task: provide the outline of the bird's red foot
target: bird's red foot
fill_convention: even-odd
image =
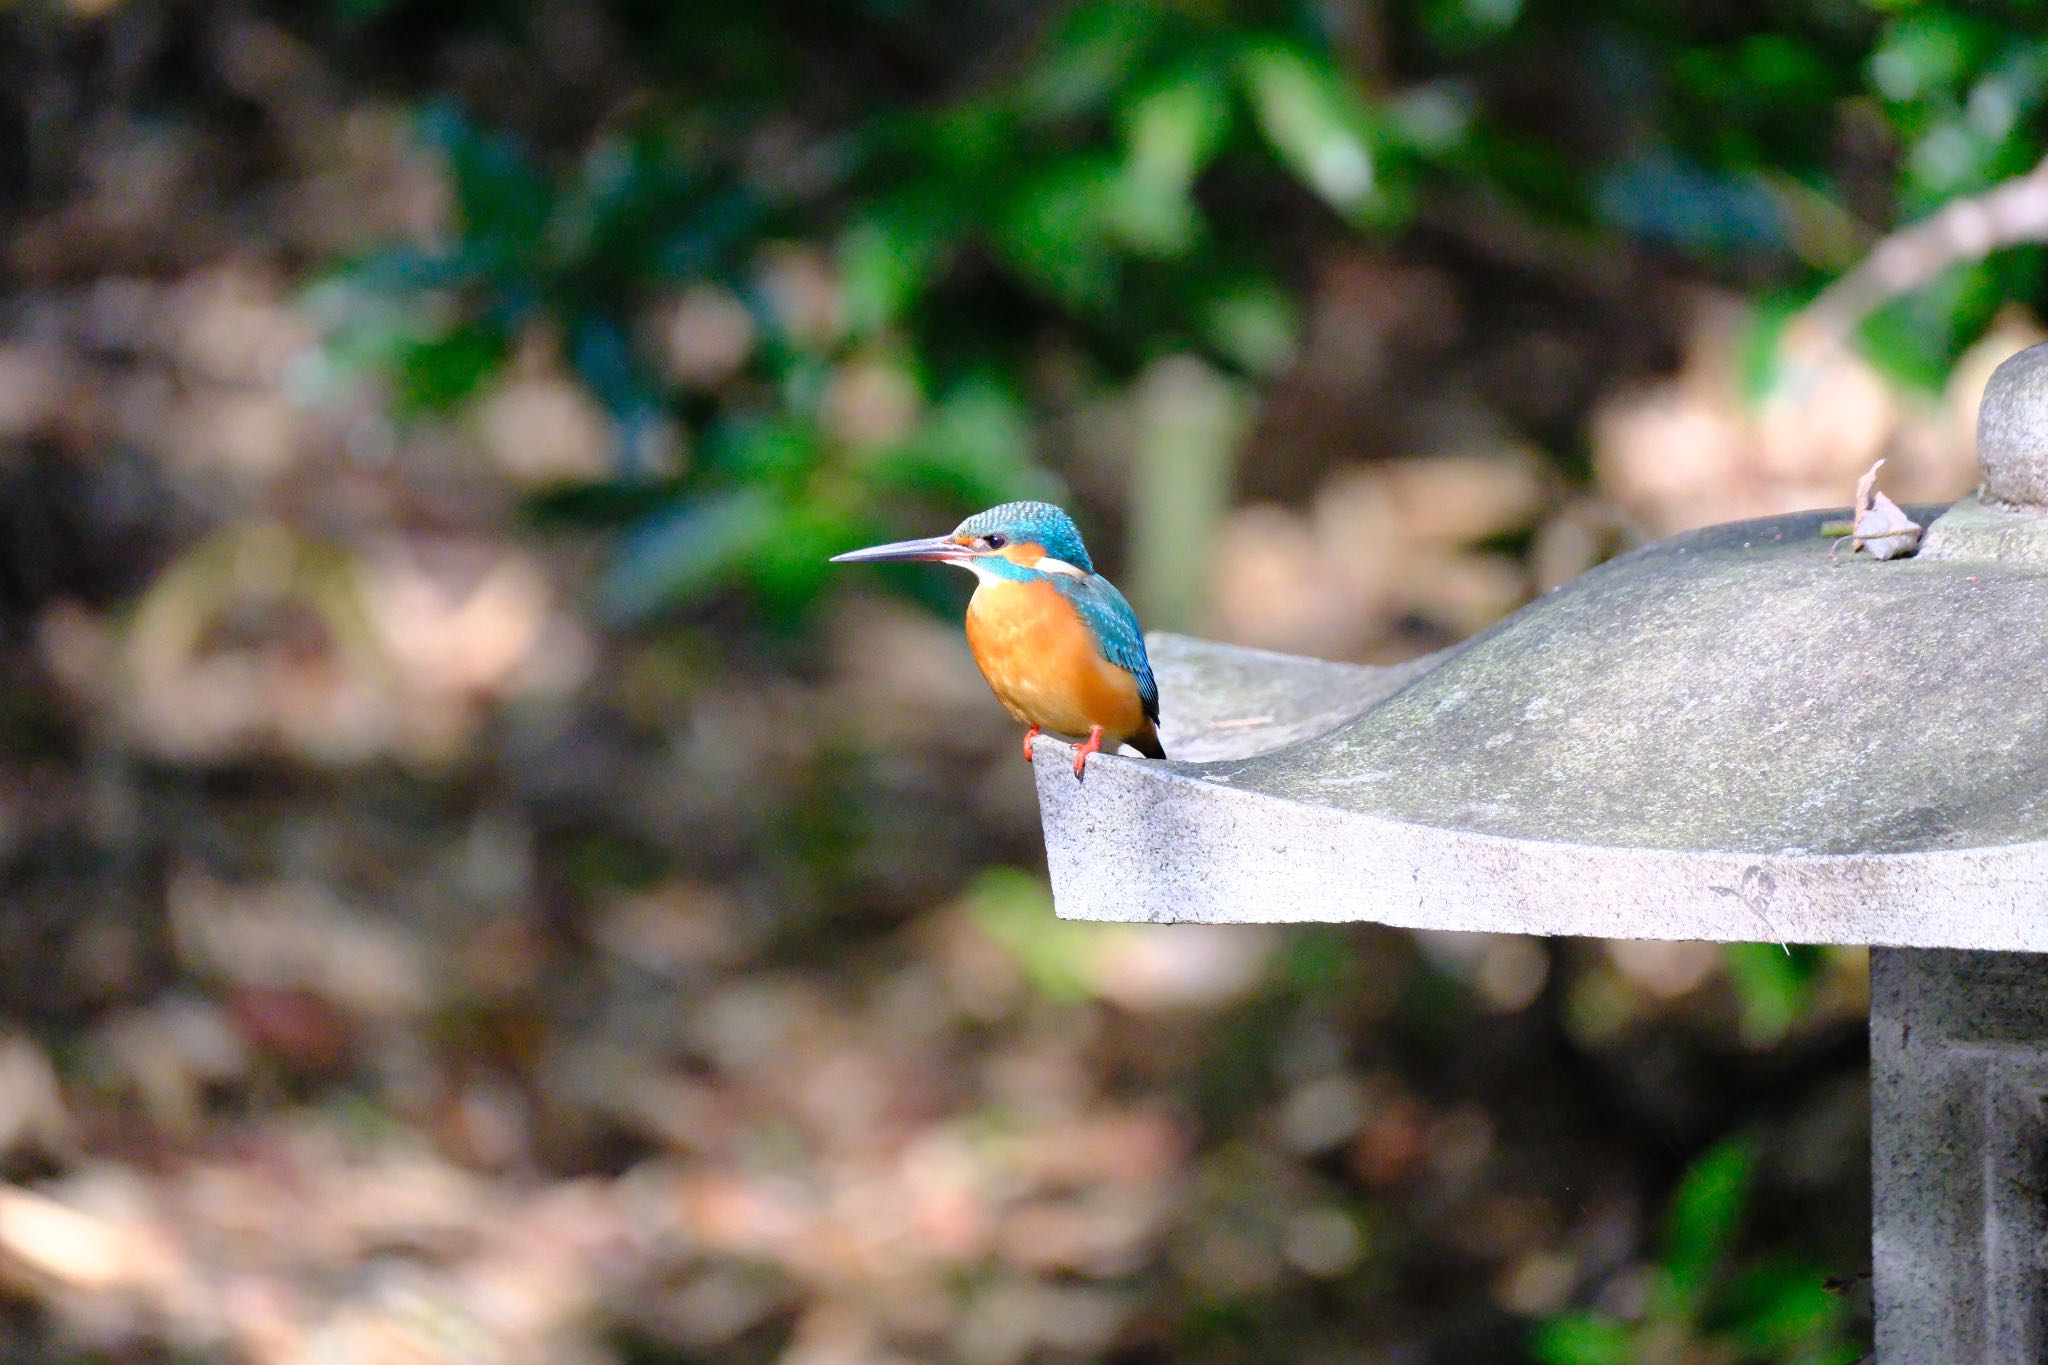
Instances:
[[[1086,742],[1078,747],[1072,769],[1078,781],[1083,778],[1086,759],[1090,754],[1098,752],[1102,747],[1103,729],[1102,725],[1094,725]]]
[[[1022,741],[1022,752],[1024,761],[1031,764],[1035,761],[1034,757],[1033,742],[1040,732],[1040,726],[1032,725],[1027,732]]]

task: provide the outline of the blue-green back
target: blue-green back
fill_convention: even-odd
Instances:
[[[1132,607],[1117,588],[1099,573],[1077,578],[1069,575],[1047,575],[1053,586],[1077,608],[1095,636],[1105,658],[1136,676],[1146,716],[1158,721],[1158,688],[1150,666],[1141,628]]]

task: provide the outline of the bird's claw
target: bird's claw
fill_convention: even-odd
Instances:
[[[1022,753],[1024,761],[1028,764],[1035,763],[1033,744],[1035,739],[1040,734],[1040,727],[1034,724],[1028,730],[1022,741]]]
[[[1073,771],[1077,781],[1084,779],[1086,761],[1089,755],[1098,752],[1102,748],[1103,726],[1097,725],[1091,728],[1090,736],[1077,750],[1073,765]]]

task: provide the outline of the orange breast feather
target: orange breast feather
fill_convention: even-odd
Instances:
[[[1103,725],[1106,740],[1121,741],[1148,727],[1135,676],[1103,658],[1092,635],[1074,608],[1048,582],[1004,582],[980,585],[968,609],[966,629],[973,656],[999,701],[1017,721],[1070,737],[1085,737],[1094,725]]]

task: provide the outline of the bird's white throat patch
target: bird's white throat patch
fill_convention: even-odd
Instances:
[[[973,572],[980,583],[1012,582],[1016,580],[1005,577],[990,566],[985,559],[979,557],[947,561]],[[1066,561],[1048,556],[1027,567],[1039,572],[1078,578],[1086,578],[1088,572]]]
[[[1000,576],[979,559],[971,558],[967,559],[950,560],[946,562],[970,571],[977,579],[979,584],[988,584],[1001,581]]]

